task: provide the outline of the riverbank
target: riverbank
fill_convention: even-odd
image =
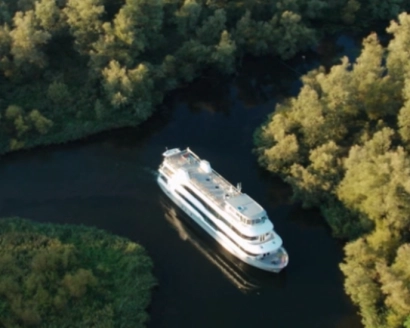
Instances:
[[[81,1],[75,0],[60,4],[52,1],[4,2],[0,19],[0,123],[0,154],[41,145],[62,143],[119,127],[136,126],[150,117],[168,92],[193,81],[209,68],[228,75],[234,73],[238,63],[245,55],[260,56],[268,55],[286,60],[316,44],[325,35],[346,28],[363,29],[376,21],[389,19],[395,16],[397,10],[406,6],[400,2],[393,8],[378,8],[373,1],[358,1],[347,0],[335,2],[298,0],[291,4],[278,4],[245,2],[240,5],[235,1],[214,2],[192,1],[125,1],[95,0],[83,5]]]
[[[23,218],[0,218],[0,324],[5,327],[90,327],[104,323],[104,327],[144,327],[148,319],[146,310],[151,300],[151,290],[156,283],[152,273],[153,264],[143,248],[139,245],[124,238],[116,236],[102,230],[78,225],[37,223]]]
[[[61,126],[61,130],[54,131],[45,135],[39,135],[33,138],[29,138],[22,140],[17,140],[14,142],[12,140],[0,139],[0,155],[5,155],[5,154],[21,150],[29,150],[37,147],[53,145],[64,144],[74,141],[78,141],[103,132],[114,130],[122,128],[138,126],[142,122],[127,120],[119,120],[112,122],[86,121],[87,122],[79,121],[73,121],[65,126]]]
[[[293,188],[293,198],[302,202],[304,207],[318,207],[332,230],[333,236],[347,240],[344,262],[339,265],[346,278],[344,284],[346,292],[360,309],[363,324],[369,328],[382,326],[394,328],[408,326],[410,319],[410,289],[408,283],[409,269],[401,266],[410,256],[410,237],[408,231],[410,208],[407,201],[410,197],[410,119],[408,50],[410,15],[403,13],[386,30],[391,35],[383,46],[375,32],[364,38],[360,55],[354,60],[344,57],[341,62],[327,70],[323,67],[310,71],[301,78],[303,85],[298,95],[281,102],[265,123],[255,133],[254,138],[259,164],[269,171],[280,175]]]

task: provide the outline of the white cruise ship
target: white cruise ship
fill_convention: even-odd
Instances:
[[[215,239],[226,249],[241,260],[250,265],[266,271],[279,272],[288,265],[288,255],[282,244],[282,239],[275,231],[272,223],[269,219],[265,210],[247,194],[242,193],[239,187],[235,187],[212,169],[209,162],[201,159],[188,148],[184,150],[176,148],[163,152],[164,159],[159,168],[158,182],[163,191],[185,212],[200,226]]]

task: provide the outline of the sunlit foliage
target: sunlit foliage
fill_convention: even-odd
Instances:
[[[335,236],[351,240],[345,247],[345,262],[340,266],[346,277],[345,290],[359,307],[366,328],[398,328],[408,326],[410,313],[410,259],[409,255],[410,235],[408,227],[410,223],[410,121],[409,116],[410,74],[410,15],[403,13],[387,29],[393,38],[385,49],[380,44],[376,34],[372,34],[363,40],[363,47],[360,55],[353,64],[345,57],[327,72],[322,67],[310,72],[302,78],[303,85],[297,97],[291,98],[276,107],[275,112],[255,134],[256,150],[260,163],[270,171],[280,174],[292,186],[295,199],[302,201],[303,205],[320,207]]]
[[[41,144],[66,141],[113,127],[135,126],[150,117],[167,92],[200,76],[202,70],[210,68],[228,74],[235,72],[237,59],[247,54],[258,55],[271,55],[288,58],[314,44],[320,35],[348,26],[363,28],[373,21],[390,19],[400,10],[406,9],[407,2],[403,0],[384,1],[376,0],[339,0],[335,1],[305,0],[256,1],[252,0],[127,0],[121,1],[99,0],[0,0],[0,116],[4,116],[8,106],[18,106],[24,113],[10,121],[0,121],[0,153]],[[27,115],[34,110],[37,118],[33,128]],[[406,133],[406,111],[402,110],[403,133]],[[282,144],[290,143],[295,148],[294,140],[286,138]]]
[[[148,318],[145,310],[150,300],[151,289],[155,282],[151,273],[152,263],[142,247],[126,239],[111,235],[101,230],[79,226],[40,224],[17,218],[0,219],[0,326],[7,328],[30,327],[80,327],[143,327]]]

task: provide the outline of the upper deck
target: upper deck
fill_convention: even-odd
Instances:
[[[255,201],[250,197],[234,186],[211,168],[209,162],[202,160],[188,148],[186,150],[172,149],[164,153],[164,163],[172,169],[176,174],[181,176],[181,179],[186,179],[199,190],[208,197],[212,199],[216,205],[225,211],[229,210],[245,223],[250,225],[262,222],[267,218],[265,210]]]

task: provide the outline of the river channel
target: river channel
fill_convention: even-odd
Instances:
[[[147,328],[252,327],[259,326],[285,328],[361,328],[357,311],[343,291],[343,278],[337,264],[342,260],[342,245],[333,238],[317,212],[304,210],[289,201],[290,191],[287,185],[259,168],[252,152],[252,134],[273,110],[276,102],[297,91],[300,86],[299,75],[307,69],[327,59],[316,52],[311,52],[287,62],[267,58],[245,60],[237,76],[229,80],[205,74],[204,78],[168,96],[159,112],[140,127],[109,132],[78,142],[32,150],[3,156],[0,162],[0,217],[19,216],[43,222],[81,224],[95,226],[126,237],[143,245],[155,263],[155,274],[159,282],[149,310],[151,318]],[[155,173],[165,147],[188,147],[209,162],[222,175],[234,184],[241,182],[243,191],[259,202],[268,212],[290,255],[289,267],[280,274],[270,274],[251,269],[233,258],[195,227],[162,193],[155,181]]]

